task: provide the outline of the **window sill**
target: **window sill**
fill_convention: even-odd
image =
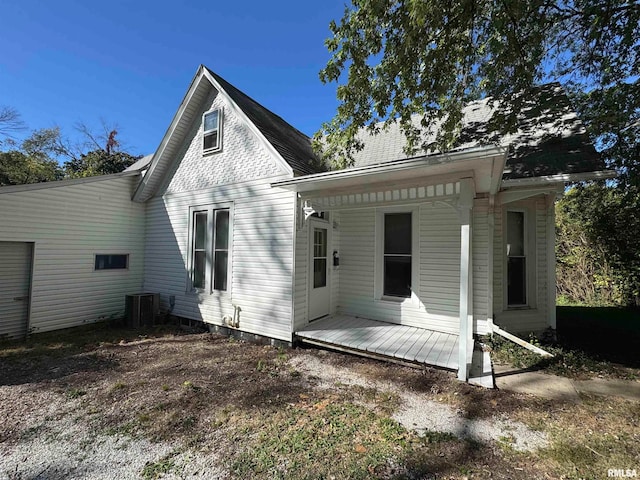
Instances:
[[[190,290],[185,292],[187,293],[185,294],[192,296],[197,296],[201,297],[208,296],[215,296],[219,297],[230,296],[230,293],[227,291],[214,290],[210,292],[208,292],[205,290]]]
[[[218,153],[222,151],[222,149],[223,148],[219,147],[214,149],[203,150],[203,156],[208,156],[212,154]]]
[[[533,310],[533,308],[528,305],[508,305],[506,309],[508,311],[516,311],[529,310]]]
[[[383,295],[378,301],[387,302],[400,304],[405,303],[409,303],[413,300],[412,299],[411,297],[403,297],[389,296]]]

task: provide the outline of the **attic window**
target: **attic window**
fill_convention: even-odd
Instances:
[[[203,114],[203,153],[209,153],[221,150],[222,141],[221,143],[222,130],[221,128],[222,122],[222,109],[214,109]]]

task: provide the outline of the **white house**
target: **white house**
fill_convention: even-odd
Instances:
[[[409,159],[402,152],[404,139],[396,127],[373,137],[362,134],[365,148],[357,154],[354,168],[326,172],[312,151],[309,138],[205,67],[200,66],[158,149],[151,158],[118,175],[0,189],[0,334],[15,335],[67,327],[122,314],[125,294],[141,291],[160,293],[162,309],[180,317],[287,342],[304,341],[362,353],[376,354],[455,369],[460,379],[467,379],[474,334],[487,333],[489,319],[511,332],[539,331],[555,325],[554,200],[567,182],[608,176],[562,92],[554,85],[543,87],[532,97],[516,134],[490,137],[485,128],[492,111],[487,101],[468,105],[459,146],[446,153],[429,152]]]

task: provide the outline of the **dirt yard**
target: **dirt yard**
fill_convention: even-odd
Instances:
[[[430,369],[413,369],[310,348],[291,350],[251,344],[209,334],[186,334],[174,331],[138,332],[95,326],[66,332],[37,336],[25,343],[0,344],[0,479],[248,478],[335,479],[368,478],[401,479],[439,479],[494,478],[498,479],[607,478],[608,469],[640,469],[640,403],[584,397],[580,404],[562,404],[496,391],[482,390],[456,381],[453,373]]]

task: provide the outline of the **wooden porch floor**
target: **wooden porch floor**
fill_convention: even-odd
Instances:
[[[340,347],[357,352],[364,352],[393,358],[409,362],[416,362],[454,370],[458,370],[458,335],[450,334],[419,328],[345,315],[333,315],[314,321],[295,333],[300,341],[309,343]]]

